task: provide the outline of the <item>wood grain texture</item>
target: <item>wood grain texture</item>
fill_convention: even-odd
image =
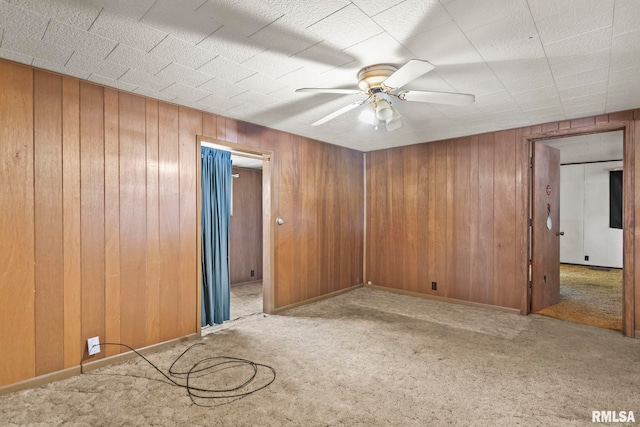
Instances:
[[[367,153],[367,222],[368,226],[367,237],[367,278],[377,285],[462,300],[519,309],[520,288],[514,284],[520,280],[521,269],[516,272],[516,206],[516,157],[512,132],[499,135],[488,134]],[[502,222],[511,233],[501,234]],[[495,280],[497,275],[509,281],[503,283]],[[402,180],[392,176],[403,170]],[[437,282],[436,290],[431,289],[432,282]],[[397,259],[393,252],[403,254]]]
[[[230,280],[231,284],[242,283],[262,279],[262,171],[254,169],[233,168],[233,174],[237,174],[238,178],[233,178],[233,215],[231,216],[229,248]]]
[[[150,344],[160,342],[159,282],[160,276],[159,209],[159,175],[158,146],[159,132],[158,101],[146,99],[146,106],[146,215],[146,239],[147,243],[146,290],[147,304],[146,323],[146,342]]]
[[[495,133],[494,204],[494,218],[495,222],[494,233],[494,289],[491,304],[520,309],[520,294],[519,290],[523,283],[518,283],[516,259],[516,225],[515,221],[516,203],[516,192],[524,190],[515,188],[516,161],[514,140],[515,136],[515,131],[504,131]]]
[[[62,81],[63,137],[63,234],[64,280],[63,290],[64,300],[64,367],[68,368],[80,365],[83,347],[81,337],[81,253],[80,246],[81,242],[80,205],[81,194],[80,187],[80,170],[79,81],[69,77],[63,77]]]
[[[476,282],[475,293],[478,303],[489,303],[493,301],[494,275],[494,235],[495,231],[494,214],[494,169],[495,147],[492,133],[478,136],[478,190],[479,194],[478,201],[478,239],[477,262],[474,272]]]
[[[146,279],[147,254],[146,227],[146,166],[146,103],[144,98],[120,92],[119,113],[120,167],[120,290],[121,296],[120,311],[121,341],[136,349],[148,344],[146,340],[147,312]]]
[[[94,359],[119,352],[118,348],[108,347],[98,356],[87,357],[86,338],[98,335],[102,341],[127,341],[138,347],[177,337],[197,330],[199,289],[197,246],[197,166],[199,161],[195,135],[210,129],[215,117],[215,131],[232,143],[239,141],[275,152],[264,179],[272,184],[263,193],[274,195],[264,215],[270,226],[262,234],[274,233],[271,216],[280,205],[294,236],[288,257],[278,261],[280,278],[271,281],[286,299],[280,303],[298,303],[336,290],[349,288],[362,282],[363,192],[362,153],[253,125],[141,98],[67,77],[58,77],[39,70],[45,80],[59,82],[53,85],[44,82],[42,93],[59,93],[58,109],[43,109],[50,104],[43,102],[38,114],[60,115],[57,126],[42,125],[40,130],[56,135],[61,148],[56,167],[49,168],[63,188],[59,206],[63,230],[62,243],[47,239],[46,244],[60,244],[62,282],[50,290],[63,297],[58,307],[62,315],[63,347],[51,355],[38,351],[39,360],[63,362],[63,367],[77,366],[82,360]],[[33,134],[33,69],[1,61],[3,79],[0,83],[7,108],[2,110],[3,141],[28,141],[3,145],[3,159],[16,159],[15,168],[11,162],[3,162],[3,182],[7,183],[2,197],[13,210],[2,214],[3,237],[8,236],[1,247],[13,266],[3,278],[19,277],[20,288],[3,289],[3,295],[19,295],[21,313],[2,308],[3,324],[12,324],[12,330],[1,338],[20,351],[6,356],[13,361],[10,372],[2,372],[0,382],[15,382],[36,375],[35,287],[34,254],[35,225]],[[263,273],[276,275],[276,258],[267,253],[263,254]],[[278,183],[285,182],[295,193],[278,201]],[[265,293],[265,311],[278,308],[272,294]],[[43,310],[39,317],[60,316],[55,310]],[[56,275],[53,266],[38,273]],[[10,236],[17,230],[21,242],[15,243]],[[40,207],[49,202],[38,197]],[[20,346],[10,340],[20,336]],[[291,147],[296,156],[287,155]]]
[[[34,156],[35,204],[35,292],[36,375],[44,375],[64,368],[64,293],[63,222],[62,152],[62,77],[37,70],[34,74]]]
[[[105,88],[104,100],[105,132],[105,217],[105,304],[108,309],[106,310],[105,327],[106,342],[117,343],[121,342],[121,300],[120,228],[120,162],[119,139],[119,93],[113,89]],[[111,356],[119,353],[123,350],[118,346],[105,346],[105,356]]]
[[[516,150],[516,161],[515,188],[521,190],[516,192],[516,208],[515,213],[516,235],[516,282],[522,284],[520,294],[520,313],[525,315],[528,311],[528,287],[527,283],[529,278],[529,224],[530,202],[530,193],[528,184],[530,176],[529,162],[530,152],[529,142],[526,138],[529,132],[528,128],[516,130],[515,140]]]
[[[196,150],[196,135],[202,134],[202,113],[182,106],[179,110],[179,172],[180,176],[179,185],[180,196],[179,229],[180,234],[179,247],[180,252],[179,266],[179,335],[184,336],[195,332],[197,323],[196,314],[197,299],[196,295],[197,289],[195,285],[198,283],[197,272],[197,222],[196,195],[196,188],[199,188],[196,181],[197,173],[197,162],[201,159],[199,146]]]
[[[640,125],[637,120],[634,122],[630,122],[626,127],[624,135],[624,158],[623,191],[623,264],[624,268],[623,275],[623,332],[626,336],[640,338],[636,332],[640,327],[640,285],[637,277],[640,264],[640,250],[635,252],[635,248],[640,248],[640,234],[637,230],[640,215],[637,211],[640,207],[640,194],[635,185],[640,176],[640,150],[633,141],[640,141]]]
[[[88,83],[80,82],[80,145],[81,167],[81,273],[82,280],[81,295],[81,305],[82,342],[86,343],[87,338],[98,336],[103,343],[105,339],[105,247],[104,197],[105,185],[104,164],[104,88]],[[90,357],[84,345],[83,359],[104,357],[104,352]]]
[[[531,189],[532,193],[532,217],[533,221],[532,234],[532,268],[531,312],[537,312],[559,302],[560,290],[560,238],[559,234],[560,214],[560,150],[546,146],[538,142],[534,142],[532,150],[533,168]],[[550,217],[551,224],[547,223]]]
[[[159,305],[160,317],[160,339],[164,341],[179,337],[179,278],[180,206],[180,185],[178,147],[178,107],[160,102],[159,107],[159,146],[158,150],[159,166],[159,233],[160,255]]]
[[[0,296],[0,344],[3,362],[0,366],[0,387],[35,376],[35,319],[34,226],[33,109],[33,73],[30,68],[4,61],[0,61],[0,138],[0,177],[2,181],[0,192],[0,255]]]
[[[180,147],[180,141],[195,140],[195,133],[221,132],[225,140],[274,151],[267,175],[273,186],[272,209],[264,215],[281,214],[292,227],[277,241],[281,246],[287,233],[293,237],[288,250],[275,246],[276,257],[262,267],[265,274],[273,267],[275,292],[282,297],[277,303],[265,292],[265,309],[298,302],[358,284],[362,278],[362,258],[367,257],[367,277],[375,283],[385,286],[384,280],[402,288],[405,281],[422,293],[444,296],[447,291],[457,292],[455,256],[457,252],[454,217],[458,195],[468,192],[469,240],[471,284],[469,298],[485,304],[522,308],[527,266],[522,260],[525,250],[527,198],[523,190],[527,170],[525,138],[549,137],[625,129],[624,292],[625,334],[632,336],[640,323],[640,289],[635,285],[640,279],[635,263],[640,261],[635,219],[640,208],[640,195],[635,190],[635,177],[640,164],[635,146],[640,137],[640,111],[628,111],[477,136],[477,225],[474,225],[474,182],[467,190],[457,191],[454,181],[465,177],[458,167],[457,139],[422,144],[390,154],[386,151],[367,153],[367,254],[363,254],[362,153],[234,120],[198,112],[185,120],[191,131],[184,130],[176,105],[147,100],[143,117],[134,109],[136,120],[145,121],[145,168],[141,181],[147,188],[139,202],[145,212],[143,226],[148,237],[134,257],[145,259],[145,344],[181,336],[179,295],[181,263],[197,272],[197,252],[191,248],[182,253],[181,230],[193,229],[182,222],[199,219],[180,210],[186,205],[189,213],[196,185],[191,185],[188,147]],[[111,292],[117,254],[114,236],[120,236],[120,165],[114,182],[115,164],[120,164],[122,154],[116,149],[112,132],[115,121],[113,95],[122,93],[62,76],[62,161],[63,285],[63,367],[78,366],[86,350],[86,337],[98,335],[103,341],[123,303]],[[59,360],[59,355],[42,356],[36,349],[35,268],[36,239],[34,149],[34,69],[0,59],[0,175],[4,184],[0,193],[0,258],[5,260],[0,275],[0,344],[4,363],[0,370],[0,386],[36,376],[36,359]],[[404,236],[418,235],[407,244],[387,231],[389,217],[417,226],[393,229]],[[391,248],[411,257],[416,244],[417,262],[386,256]],[[476,175],[472,136],[468,153],[469,181]],[[182,300],[188,302],[200,292],[197,275],[190,295]],[[157,274],[157,300],[153,295],[153,274]],[[393,209],[394,199],[409,208]],[[438,291],[430,290],[430,281],[438,281]],[[187,315],[196,324],[198,310]],[[285,194],[281,182],[296,195]],[[56,133],[55,125],[40,131]],[[197,147],[191,162],[197,166]],[[38,316],[60,316],[45,311]],[[198,242],[188,231],[186,239]],[[58,91],[43,84],[44,91]],[[403,261],[394,266],[389,259]],[[282,231],[274,225],[273,234]],[[187,182],[180,182],[185,171]]]

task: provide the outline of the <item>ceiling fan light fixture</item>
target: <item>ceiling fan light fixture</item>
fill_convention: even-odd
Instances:
[[[393,118],[394,113],[391,104],[385,100],[381,100],[376,103],[376,117],[381,121],[387,121]]]
[[[402,117],[399,111],[390,103],[390,107],[392,111],[392,116],[388,119],[386,121],[387,124],[389,124],[401,118]]]
[[[393,120],[386,123],[386,127],[387,131],[394,131],[402,127],[403,125],[402,120],[398,119],[394,120]]]
[[[366,124],[373,125],[377,125],[378,121],[376,114],[376,108],[373,103],[369,103],[361,112],[358,118],[362,122]]]

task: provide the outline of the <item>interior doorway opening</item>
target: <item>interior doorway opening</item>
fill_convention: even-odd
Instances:
[[[624,131],[618,130],[609,132],[563,137],[538,141],[543,144],[560,150],[560,256],[558,260],[560,276],[560,297],[558,302],[535,312],[539,314],[582,324],[623,331],[623,260],[622,175],[624,168]]]
[[[231,214],[229,232],[229,270],[230,320],[260,312],[271,313],[274,306],[273,269],[274,244],[271,223],[273,186],[271,177],[272,155],[271,151],[235,143],[231,143],[204,136],[197,136],[197,142],[199,147],[207,147],[230,152],[232,161],[232,187]],[[198,220],[198,289],[197,314],[198,326],[201,322],[203,289],[202,284],[202,221]],[[202,219],[202,163],[198,157],[197,195],[198,207],[198,218]],[[233,225],[233,216],[237,217],[235,231]],[[199,334],[206,334],[205,329],[200,328]]]
[[[262,280],[263,276],[262,261],[262,160],[252,159],[231,154],[233,166],[232,170],[231,207],[229,241],[230,302],[230,321],[263,312],[263,293]]]

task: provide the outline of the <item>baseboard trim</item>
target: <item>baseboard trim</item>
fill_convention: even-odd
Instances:
[[[309,304],[316,302],[336,296],[363,287],[363,284],[358,284],[341,290],[335,291],[331,293],[323,295],[299,302],[288,305],[274,309],[271,314],[278,314],[284,311],[294,308]]]
[[[81,366],[73,366],[75,367],[68,368],[32,378],[8,385],[0,387],[0,395],[2,395],[33,388],[39,387],[48,383],[65,379],[81,374]]]
[[[486,304],[443,297],[410,291],[375,285],[366,284],[365,287],[379,290],[427,299],[443,302],[464,305],[473,307],[484,308],[501,311],[514,314],[521,314],[520,309],[517,309]]]
[[[81,373],[85,373],[116,363],[130,359],[137,356],[133,351],[128,351],[123,353],[84,363],[80,365]],[[186,336],[162,342],[138,349],[136,349],[137,352],[144,355],[159,351],[178,343],[191,340],[195,338],[200,338],[199,334],[191,334]]]

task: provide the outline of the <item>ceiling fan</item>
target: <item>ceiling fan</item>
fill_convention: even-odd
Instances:
[[[300,88],[295,92],[305,92],[326,93],[347,95],[352,94],[362,94],[368,97],[363,100],[354,102],[314,122],[312,126],[321,125],[341,115],[362,105],[366,104],[359,117],[360,120],[375,127],[384,126],[390,131],[398,129],[402,126],[401,116],[397,109],[393,106],[392,99],[407,101],[437,103],[455,105],[467,105],[474,102],[476,96],[469,94],[411,90],[400,90],[403,86],[432,70],[436,67],[427,61],[414,59],[399,68],[388,64],[377,64],[362,68],[358,73],[358,89],[324,88]]]

